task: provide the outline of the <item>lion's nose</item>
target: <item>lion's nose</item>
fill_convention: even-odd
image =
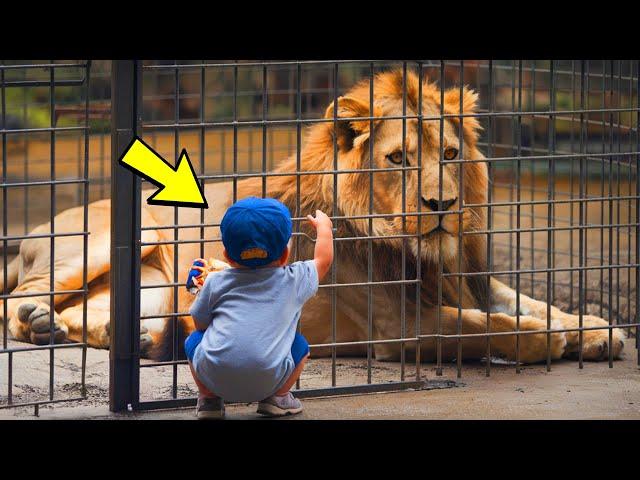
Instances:
[[[427,206],[433,211],[445,211],[449,209],[456,201],[457,197],[440,202],[436,199],[432,198],[427,200],[422,196],[423,203]]]

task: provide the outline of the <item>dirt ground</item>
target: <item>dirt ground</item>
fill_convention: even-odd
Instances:
[[[524,366],[517,375],[512,365],[492,365],[491,377],[485,377],[485,367],[479,363],[466,363],[461,379],[456,378],[455,365],[446,365],[442,377],[436,376],[434,365],[423,365],[422,372],[429,382],[434,382],[433,389],[352,396],[330,397],[304,400],[305,412],[291,419],[323,420],[341,419],[640,419],[640,370],[637,363],[637,351],[633,342],[629,342],[624,360],[614,362],[613,369],[609,368],[607,362],[585,363],[583,369],[579,369],[576,362],[565,360],[554,363],[551,372],[547,372],[544,365]],[[89,350],[87,382],[89,399],[81,402],[40,407],[40,419],[195,419],[193,408],[126,414],[111,414],[106,403],[108,379],[103,372],[108,366],[107,351]],[[78,393],[68,362],[61,351],[56,362],[59,382],[68,379],[67,388],[69,393]],[[241,420],[260,418],[253,405],[227,405],[227,418]],[[29,370],[29,389],[47,383],[48,369],[37,367],[41,362],[34,362]],[[33,408],[0,409],[0,420],[33,418]],[[397,364],[381,364],[374,362],[380,380],[399,368]],[[340,370],[358,370],[360,359],[339,359]],[[312,361],[305,377],[323,370],[323,361]],[[157,385],[142,382],[142,391],[154,390],[163,393]]]

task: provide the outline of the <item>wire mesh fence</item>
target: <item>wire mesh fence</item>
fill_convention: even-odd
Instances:
[[[518,371],[522,362],[545,361],[551,369],[556,331],[568,332],[580,367],[585,359],[608,359],[611,365],[619,353],[622,329],[630,336],[636,335],[638,92],[638,62],[624,61],[224,62],[196,62],[146,62],[142,68],[142,108],[139,132],[157,151],[170,159],[187,147],[204,187],[227,192],[211,202],[226,205],[245,195],[277,196],[288,204],[294,220],[294,260],[309,258],[313,235],[304,226],[304,217],[322,204],[337,226],[336,256],[329,279],[320,287],[320,298],[303,313],[300,329],[311,340],[312,362],[297,386],[299,396],[384,390],[416,386],[424,382],[419,360],[434,361],[438,375],[451,361],[461,377],[464,359],[484,361],[488,375],[493,363],[512,363]],[[223,210],[192,215],[178,209],[141,231],[162,231],[161,238],[141,245],[166,247],[173,262],[169,283],[142,282],[142,292],[165,291],[171,305],[171,349],[162,361],[142,360],[142,375],[153,376],[156,370],[172,371],[169,397],[175,406],[191,391],[180,387],[191,380],[179,347],[189,329],[184,320],[189,300],[182,299],[184,258],[221,256],[218,226]],[[353,131],[358,120],[377,133],[359,144],[358,162],[349,163],[354,146],[340,144],[342,124],[349,123]],[[362,112],[327,114],[327,107],[353,92],[354,84],[362,80]],[[482,181],[466,172],[476,165],[486,166],[486,194],[465,199],[465,182]],[[458,224],[432,239],[422,225],[448,215]],[[321,124],[334,133],[325,151],[315,152],[324,162],[308,153],[317,146]],[[465,123],[478,131],[477,149],[487,156],[464,155],[474,141],[466,138]],[[468,112],[463,84],[478,92],[477,107]],[[535,355],[531,351],[535,332],[546,340]],[[454,207],[446,212],[447,189],[457,192]],[[382,72],[397,72],[394,87],[386,85]],[[395,151],[391,160],[377,150],[376,142]],[[509,313],[512,324],[505,327],[495,313]],[[477,239],[475,259],[468,259],[471,239]],[[349,205],[352,197],[364,192],[365,203]],[[362,357],[347,369],[341,357]],[[162,312],[141,317],[142,321],[168,317]],[[143,404],[150,409],[165,404],[149,398]],[[396,129],[391,147],[384,124]],[[459,143],[453,158],[448,151],[452,138]],[[384,189],[398,198],[379,198]],[[349,182],[358,183],[363,192],[356,191]],[[464,217],[470,209],[478,220]],[[447,256],[446,250],[465,253]]]
[[[101,295],[109,284],[119,310],[120,331],[111,334],[112,367],[127,377],[119,407],[152,408],[192,404],[195,392],[180,344],[192,327],[187,313],[191,298],[184,288],[187,269],[194,257],[222,257],[218,226],[225,207],[243,195],[276,196],[288,204],[294,220],[293,260],[310,259],[314,237],[303,219],[318,206],[326,210],[336,227],[334,264],[317,297],[305,307],[299,329],[311,341],[311,360],[296,387],[298,396],[365,392],[417,387],[435,378],[424,372],[424,362],[434,366],[435,377],[452,368],[461,377],[466,362],[481,362],[488,376],[498,362],[516,369],[533,361],[553,366],[558,331],[566,332],[565,357],[614,363],[623,340],[627,351],[637,346],[638,204],[638,61],[358,61],[134,61],[126,83],[115,84],[116,62],[46,62],[37,66],[5,64],[2,68],[3,210],[4,298],[20,295],[9,287],[8,266],[18,253],[18,246],[36,225],[54,220],[46,235],[54,231],[56,214],[77,205],[87,220],[109,216],[112,239],[122,233],[110,256],[110,271],[97,273],[83,260],[84,281],[77,290],[87,323],[87,293]],[[152,185],[124,176],[114,186],[111,168],[128,140],[112,144],[119,110],[128,127],[169,160],[186,148],[209,201],[208,211],[146,206]],[[14,403],[12,366],[19,354],[8,321],[4,321],[5,403]],[[86,208],[87,203],[110,196],[117,200],[110,214]],[[58,348],[95,346],[92,333],[79,343],[43,345],[52,354]],[[131,90],[111,104],[111,87]],[[340,102],[344,96],[356,96],[358,108]],[[79,228],[94,241],[96,228]],[[60,275],[51,259],[52,282]],[[83,252],[82,234],[74,251]],[[141,384],[161,386],[148,392]],[[3,301],[4,318],[12,317]],[[463,86],[478,93],[475,100]]]
[[[37,415],[39,405],[86,398],[85,376],[86,358],[86,300],[88,289],[86,278],[88,252],[89,150],[89,85],[91,64],[87,61],[65,62],[48,61],[44,62],[0,62],[0,131],[2,138],[2,298],[2,347],[0,354],[2,361],[0,408],[11,406],[33,406]],[[78,367],[75,388],[63,391],[56,389],[56,355],[69,348],[74,350]],[[51,306],[70,296],[75,296],[75,304],[80,312],[80,327],[73,333],[74,343],[62,343],[69,331]],[[60,252],[74,242],[78,268],[74,285],[64,284],[56,274]],[[76,205],[77,227],[70,229],[56,221],[57,213]],[[35,249],[41,252],[36,267],[28,253]],[[27,255],[22,259],[18,256],[20,244]],[[33,370],[13,367],[22,364],[32,365]],[[36,370],[47,370],[44,375],[32,374]]]

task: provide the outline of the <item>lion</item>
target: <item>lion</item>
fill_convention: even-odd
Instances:
[[[547,360],[547,341],[551,359],[576,358],[579,348],[579,317],[520,293],[493,278],[482,275],[460,277],[442,275],[441,303],[437,293],[439,262],[443,272],[487,272],[485,235],[469,233],[486,229],[486,212],[475,205],[487,203],[488,170],[477,144],[481,128],[476,118],[467,115],[477,112],[478,95],[468,87],[445,90],[442,105],[440,87],[426,78],[421,83],[415,72],[408,72],[404,84],[402,71],[392,70],[376,74],[370,102],[370,79],[363,80],[326,108],[325,120],[309,126],[299,160],[295,155],[279,163],[272,176],[206,185],[204,191],[210,208],[205,211],[204,258],[224,259],[218,224],[234,198],[265,195],[283,201],[297,219],[321,209],[333,217],[336,232],[335,269],[322,283],[342,286],[323,288],[303,307],[300,327],[312,346],[312,358],[332,354],[331,342],[359,344],[335,346],[337,355],[352,356],[366,355],[369,347],[379,361],[397,361],[403,347],[407,356],[415,355],[416,342],[383,342],[414,335],[418,308],[421,334],[420,361],[434,361],[439,347],[443,361],[458,357],[456,333],[475,334],[462,339],[462,359],[478,359],[486,356],[486,331],[500,334],[490,337],[491,355],[530,364]],[[15,339],[40,344],[50,343],[50,296],[28,297],[28,292],[73,291],[53,296],[55,343],[83,341],[83,297],[75,292],[83,286],[82,238],[73,236],[55,237],[54,286],[50,286],[50,238],[36,236],[51,231],[48,222],[33,229],[34,238],[23,240],[17,257],[8,266],[6,287],[15,295],[7,300],[8,329]],[[172,355],[171,312],[187,313],[194,297],[181,286],[174,306],[174,231],[154,227],[174,224],[173,207],[142,205],[141,284],[168,287],[142,289],[140,297],[141,353],[146,358],[165,359]],[[109,348],[110,199],[89,204],[87,340],[90,347]],[[607,320],[584,314],[583,325],[588,328],[582,334],[584,360],[599,360],[622,355],[625,337],[621,329],[614,329],[610,345]],[[200,256],[200,228],[184,228],[179,231],[178,264],[177,278],[184,282],[192,260]],[[56,233],[82,231],[82,206],[60,212],[55,219]],[[301,234],[292,241],[292,260],[313,257],[312,229],[301,221]],[[200,210],[179,208],[181,224],[200,224]],[[194,327],[191,317],[178,317],[178,332],[183,339]],[[442,110],[447,115],[442,122],[442,150],[448,160],[461,159],[462,166],[440,163],[441,142],[439,116]],[[418,118],[408,118],[403,129],[403,107],[408,115],[429,117],[419,130]],[[406,150],[406,167],[403,171],[403,146]],[[376,341],[370,348],[366,342],[370,336]],[[369,276],[369,248],[373,257]],[[337,168],[341,174],[322,173]],[[551,333],[546,329],[549,310]],[[465,233],[459,246],[460,228]],[[509,334],[519,328],[523,335]],[[335,329],[331,319],[335,308]]]

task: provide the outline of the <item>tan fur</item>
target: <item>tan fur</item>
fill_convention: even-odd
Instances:
[[[367,216],[371,201],[376,217],[371,220],[371,235],[384,238],[372,241],[372,282],[403,281],[402,250],[405,246],[404,279],[415,279],[420,265],[420,283],[373,285],[373,336],[375,340],[415,336],[416,309],[420,309],[423,359],[435,359],[438,328],[444,336],[459,333],[512,332],[516,329],[515,292],[493,278],[488,289],[486,277],[442,277],[442,307],[438,313],[437,277],[441,260],[444,273],[487,271],[485,235],[465,235],[459,249],[458,231],[467,233],[487,228],[484,210],[464,206],[487,202],[488,178],[485,162],[441,165],[440,120],[423,120],[420,137],[418,119],[407,119],[404,147],[409,168],[403,174],[385,156],[403,149],[403,121],[370,117],[369,80],[357,84],[325,112],[326,121],[310,126],[300,158],[302,175],[295,177],[297,157],[286,158],[275,171],[292,175],[271,176],[266,179],[266,195],[283,201],[297,218],[320,209],[335,217]],[[441,106],[439,86],[424,80],[421,99],[418,76],[410,71],[404,83],[401,70],[376,75],[374,85],[373,117],[403,116],[403,96],[406,89],[406,115],[417,116],[420,103],[423,117],[451,114],[442,122],[443,148],[456,147],[465,159],[484,159],[477,147],[479,124],[476,118],[454,116],[476,112],[477,93],[465,88],[447,89]],[[331,289],[324,288],[302,309],[302,331],[312,344],[368,340],[368,287],[336,287],[336,332],[331,327]],[[88,339],[91,346],[104,347],[109,343],[104,312],[109,254],[108,202],[90,204],[90,254],[88,281],[93,282],[88,301],[89,310],[101,314],[88,316]],[[199,244],[179,245],[179,271],[173,275],[173,245],[150,246],[143,251],[142,284],[160,284],[185,280],[191,260],[201,256]],[[335,280],[328,274],[323,283],[359,283],[367,281],[368,241],[338,241],[335,253]],[[22,243],[19,265],[23,272],[14,291],[48,289],[48,241],[29,240]],[[78,239],[56,239],[56,289],[81,288],[82,276]],[[194,298],[183,288],[178,289],[178,306],[173,305],[172,288],[142,290],[143,315],[160,315],[173,311],[186,312]],[[210,207],[205,213],[205,224],[218,223],[232,201],[232,183],[206,185],[205,191]],[[546,304],[521,295],[520,330],[531,331],[546,329]],[[79,340],[78,300],[56,296],[57,322],[72,340]],[[520,340],[520,360],[526,363],[546,360],[546,334],[524,334]],[[584,359],[604,359],[609,349],[607,330],[584,332]],[[40,341],[16,315],[19,305],[34,299],[9,300],[9,327],[13,335],[22,340]],[[369,236],[369,218],[345,220],[334,219],[338,238]],[[577,347],[577,334],[554,333],[550,335],[551,358],[574,354]],[[442,182],[442,200],[457,199],[441,222],[447,232],[430,233],[437,225],[437,215],[416,215],[428,211],[426,200],[438,199]],[[173,209],[160,206],[143,207],[143,226],[173,224]],[[502,335],[491,338],[492,354],[515,359],[515,335]],[[167,342],[161,322],[148,321],[154,345],[144,353],[159,358]],[[476,358],[486,355],[485,338],[473,337],[463,340],[463,358]],[[262,178],[250,178],[237,183],[238,198],[262,195]],[[575,328],[577,318],[551,306],[552,328]],[[312,258],[314,245],[304,236],[293,243],[292,260]],[[386,343],[373,345],[377,360],[399,359],[400,344]],[[201,214],[195,209],[179,209],[179,222],[197,224]],[[203,256],[223,259],[221,242],[206,242]],[[173,240],[172,230],[144,230],[145,239]],[[456,341],[443,338],[442,351],[445,360],[457,356]],[[76,229],[82,217],[64,212],[59,215],[68,229]],[[620,356],[624,337],[620,330],[613,331],[613,356]],[[338,355],[365,354],[366,345],[338,349]],[[180,240],[198,240],[200,229],[181,229]],[[205,239],[219,239],[218,227],[206,227]],[[194,327],[189,316],[179,319],[185,334]],[[339,170],[381,169],[375,172],[329,173],[335,167]],[[405,299],[406,331],[401,331],[402,294]],[[589,325],[608,326],[604,320],[589,316]],[[312,357],[331,353],[329,348],[312,349]],[[300,230],[310,236],[314,235],[307,222],[300,223]],[[487,314],[479,311],[487,306],[490,295],[492,308],[487,327]],[[48,308],[48,296],[35,299],[40,308]],[[392,238],[420,232],[421,238]],[[411,354],[416,345],[410,342],[405,346]],[[421,169],[417,172],[419,146]],[[368,156],[373,140],[373,158]],[[404,220],[397,213],[408,212]]]

